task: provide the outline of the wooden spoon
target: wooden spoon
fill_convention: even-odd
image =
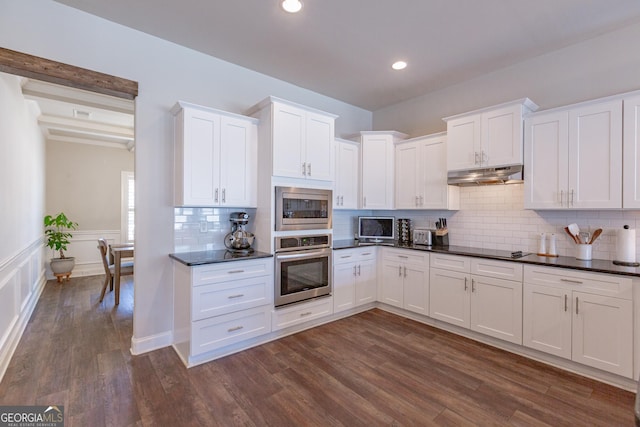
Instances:
[[[593,234],[589,242],[589,244],[593,244],[598,237],[600,236],[603,231],[603,229],[602,228],[598,228]]]
[[[580,243],[576,236],[570,232],[569,227],[564,227],[565,232],[573,239],[574,243],[579,244],[581,244]]]

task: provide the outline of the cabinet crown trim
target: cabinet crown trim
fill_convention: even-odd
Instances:
[[[272,104],[277,103],[284,104],[305,110],[305,111],[319,114],[335,119],[340,116],[332,113],[331,113],[318,109],[294,102],[286,100],[273,96],[269,96],[253,106],[248,109],[245,113],[246,115],[253,116],[259,111]]]
[[[259,119],[239,114],[226,111],[182,101],[177,101],[173,108],[172,107],[171,112],[174,116],[184,109],[193,109],[201,111],[240,119],[257,124],[259,123]]]
[[[502,108],[517,105],[522,105],[525,109],[524,114],[529,113],[538,110],[538,105],[528,98],[523,98],[521,99],[507,102],[466,112],[446,117],[441,120],[445,121],[445,122],[470,115],[477,114]]]

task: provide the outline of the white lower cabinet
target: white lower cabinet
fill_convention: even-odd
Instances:
[[[190,267],[174,261],[174,347],[189,366],[194,358],[208,352],[271,332],[271,314],[273,302],[274,277],[273,258],[266,258],[216,263]]]
[[[378,297],[378,301],[394,306],[425,315],[429,315],[429,253],[412,250],[389,248],[382,248],[382,279]]]
[[[633,378],[633,320],[632,279],[611,275],[580,272],[572,270],[533,266],[525,266],[524,285],[523,342],[525,346],[629,378]]]
[[[517,344],[522,344],[522,265],[517,263],[441,254],[431,254],[429,313],[430,317]]]
[[[363,248],[347,249],[334,251],[333,262],[333,307],[335,313],[376,301],[377,287],[376,262],[376,247]]]

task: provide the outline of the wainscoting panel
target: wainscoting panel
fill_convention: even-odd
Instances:
[[[44,268],[42,260],[42,255],[44,246],[41,238],[32,243],[26,248],[11,258],[3,261],[0,265],[0,381],[18,344],[45,284]]]

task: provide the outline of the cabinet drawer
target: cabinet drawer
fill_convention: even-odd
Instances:
[[[429,253],[416,250],[412,250],[389,248],[383,248],[383,255],[386,260],[404,263],[410,263],[415,264],[428,265],[429,261]]]
[[[471,258],[462,256],[441,254],[436,253],[432,253],[430,262],[432,268],[438,268],[452,271],[456,271],[468,273],[471,271]]]
[[[333,298],[329,297],[302,304],[275,310],[272,319],[272,330],[275,331],[322,317],[327,316],[333,313]]]
[[[193,356],[213,350],[245,340],[269,333],[271,329],[270,318],[271,306],[265,306],[248,310],[202,320],[192,323],[191,355]]]
[[[240,310],[266,305],[272,303],[274,290],[273,285],[273,275],[268,275],[217,283],[195,287],[192,292],[192,320],[194,321],[224,314]]]
[[[193,286],[199,286],[208,284],[219,281],[237,280],[249,277],[259,276],[269,274],[273,274],[273,258],[265,258],[257,260],[225,262],[217,264],[193,267],[193,277],[192,282]]]
[[[352,262],[357,262],[367,260],[376,259],[376,247],[368,247],[366,248],[355,248],[336,250],[333,251],[333,263],[337,265]]]
[[[475,275],[493,277],[508,280],[512,280],[522,282],[523,276],[523,265],[515,262],[501,261],[477,258],[473,258],[471,261],[471,273]]]
[[[592,273],[575,270],[548,267],[530,266],[525,264],[524,271],[524,281],[527,283],[543,285],[562,286],[575,290],[607,296],[612,296],[627,299],[632,299],[632,279],[620,276],[605,274]]]

